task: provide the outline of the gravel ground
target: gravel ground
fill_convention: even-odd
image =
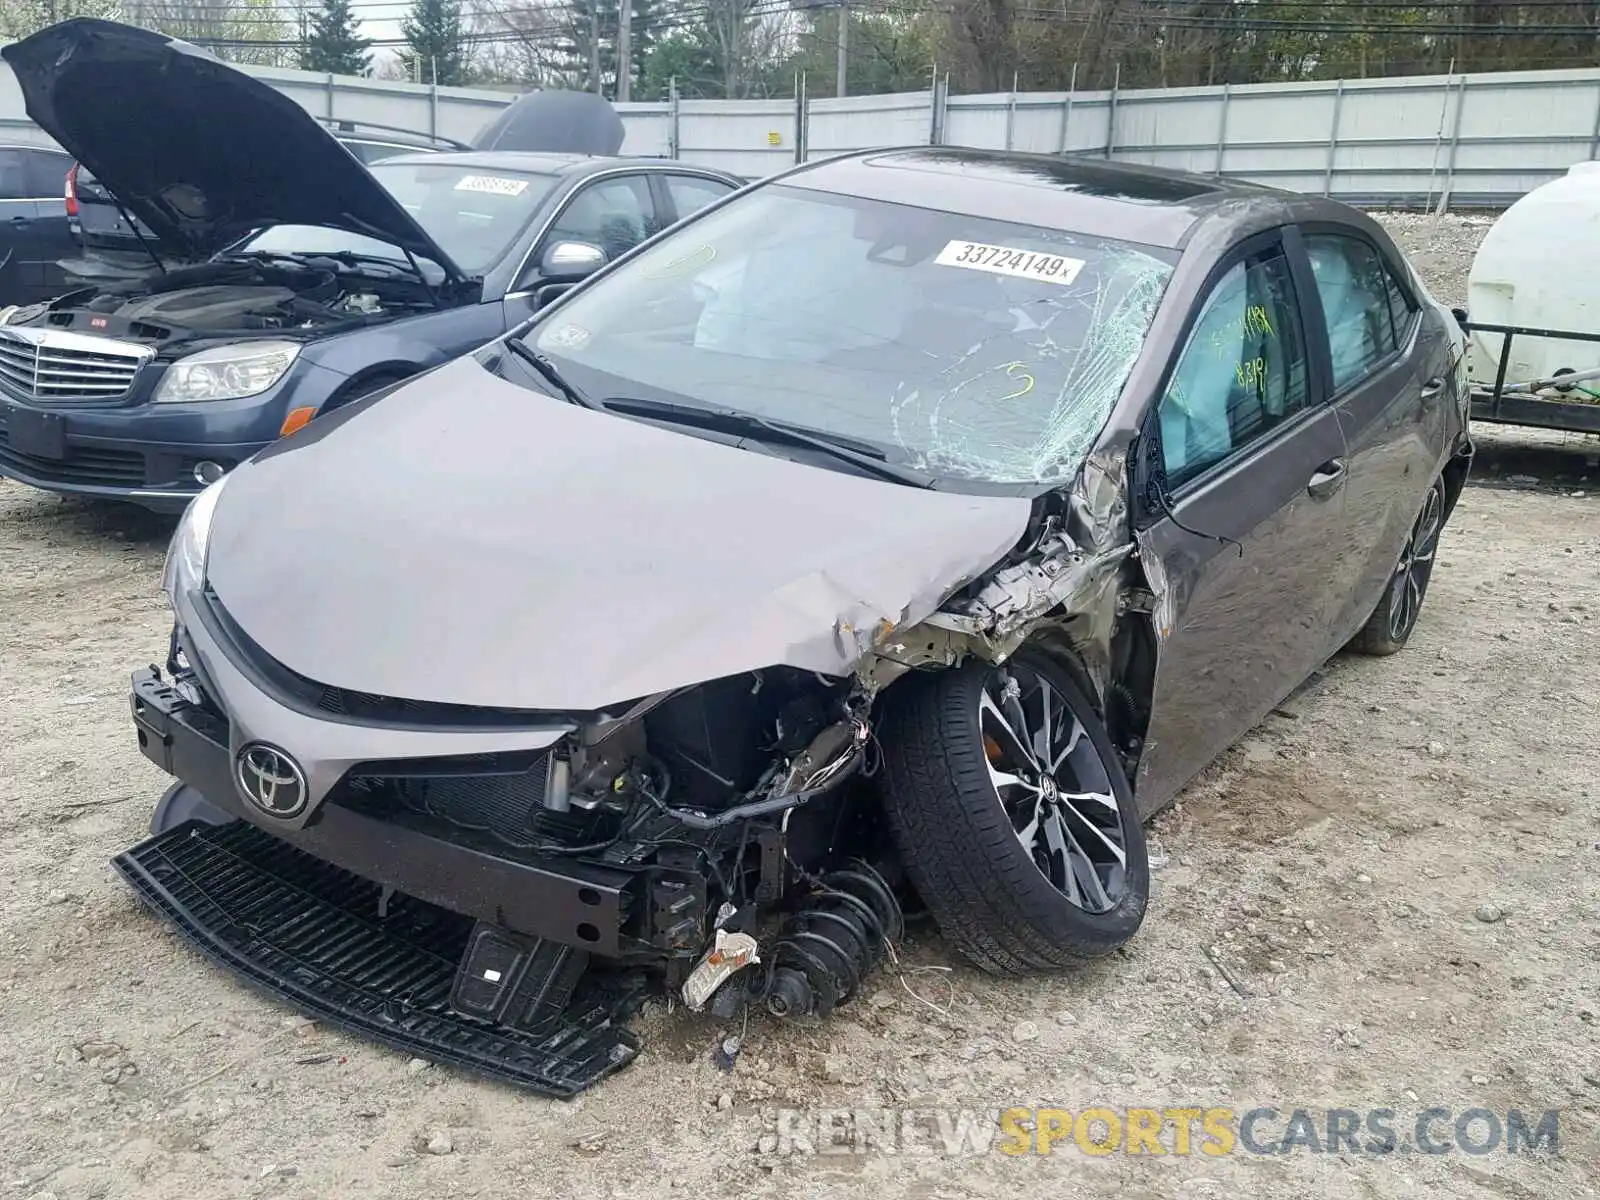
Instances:
[[[0,1194],[24,1197],[326,1197],[766,1195],[985,1196],[1561,1198],[1596,1195],[1600,1090],[1600,802],[1592,752],[1600,738],[1600,445],[1574,438],[1487,434],[1481,471],[1446,534],[1424,617],[1409,649],[1392,659],[1337,658],[1153,822],[1154,894],[1147,925],[1123,954],[1067,978],[998,982],[959,966],[931,930],[917,930],[863,1002],[821,1024],[737,1027],[652,1009],[639,1022],[648,1050],[634,1067],[573,1103],[533,1099],[302,1021],[203,962],[137,904],[106,863],[140,835],[164,778],[135,751],[124,700],[126,673],[160,655],[168,622],[156,585],[168,522],[119,508],[58,500],[0,481],[0,688],[11,722],[0,744],[0,1115]],[[1262,1137],[1278,1137],[1292,1108],[1393,1109],[1403,1138],[1420,1109],[1560,1111],[1560,1155],[1355,1153],[1087,1155],[1066,1139],[1051,1155],[820,1154],[774,1144],[778,1109],[1001,1108],[1005,1106],[1279,1108]],[[1458,302],[1481,220],[1393,217],[1394,227],[1441,295]],[[732,1032],[745,1044],[731,1072],[714,1066],[710,1050]]]

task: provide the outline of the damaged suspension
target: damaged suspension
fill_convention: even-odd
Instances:
[[[751,992],[752,999],[763,1000],[769,1012],[781,1018],[814,1014],[825,1016],[855,993],[864,977],[882,961],[892,943],[904,935],[904,913],[889,886],[875,868],[858,860],[848,867],[820,875],[799,909],[787,918],[774,945],[766,976]]]

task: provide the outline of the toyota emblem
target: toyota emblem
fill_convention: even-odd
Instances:
[[[241,749],[235,761],[235,782],[242,796],[262,812],[280,819],[294,817],[305,808],[308,798],[308,789],[302,769],[288,754],[264,743],[253,743]]]

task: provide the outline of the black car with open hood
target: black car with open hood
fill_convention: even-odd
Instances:
[[[21,85],[28,115],[95,175],[97,180],[164,242],[184,249],[190,258],[206,258],[255,229],[274,224],[320,225],[373,237],[440,264],[447,273],[459,273],[437,243],[323,126],[286,95],[184,42],[148,30],[97,19],[79,18],[57,24],[0,50]]]
[[[74,156],[152,240],[150,272],[110,274],[47,303],[0,311],[0,474],[49,490],[125,498],[156,508],[181,509],[203,485],[313,418],[459,356],[525,321],[546,301],[692,211],[740,186],[735,176],[668,161],[609,158],[621,143],[621,119],[600,97],[541,92],[516,100],[486,131],[495,149],[401,154],[364,164],[300,106],[257,79],[179,40],[107,21],[75,18],[0,50],[17,75],[32,118]]]

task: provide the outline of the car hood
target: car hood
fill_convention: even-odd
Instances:
[[[707,680],[780,664],[837,675],[847,673],[888,622],[902,629],[930,615],[951,592],[993,566],[1025,534],[1031,510],[1027,499],[932,492],[781,459],[555,400],[508,382],[470,358],[454,361],[378,399],[331,414],[235,470],[218,499],[209,542],[208,581],[225,610],[254,643],[284,666],[319,683],[393,698],[497,707],[583,712]]]
[[[77,18],[54,25],[0,50],[16,74],[29,116],[81,163],[163,243],[191,258],[204,259],[254,229],[275,224],[320,225],[366,234],[436,261],[455,277],[461,274],[435,242],[344,146],[287,96],[191,45],[151,31],[97,19]]]

